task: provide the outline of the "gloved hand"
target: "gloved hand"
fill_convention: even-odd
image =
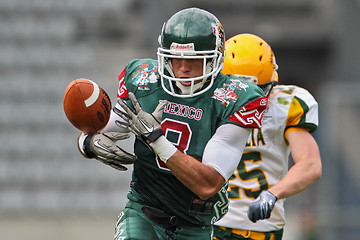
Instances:
[[[86,134],[81,133],[78,140],[78,144],[80,152],[87,158],[94,158],[118,170],[122,171],[126,171],[128,169],[124,165],[133,164],[137,158],[136,156],[124,150],[116,145],[116,141],[126,139],[130,137],[130,134],[126,133],[114,132],[108,132],[104,133],[84,135]]]
[[[112,110],[121,117],[125,122],[116,121],[116,124],[120,127],[125,128],[134,133],[144,141],[154,152],[162,161],[166,163],[169,158],[178,150],[172,143],[167,140],[163,134],[161,127],[162,114],[167,103],[167,101],[161,101],[157,106],[153,113],[151,114],[144,111],[133,93],[129,92],[128,94],[134,108],[129,107],[124,100],[120,99],[118,103],[123,110],[119,109],[115,106]]]
[[[248,217],[251,221],[255,223],[257,220],[270,218],[271,212],[277,200],[277,197],[268,191],[262,191],[259,196],[255,199],[255,201],[250,204],[248,212]]]
[[[133,93],[129,91],[129,97],[134,107],[132,108],[126,104],[124,100],[120,99],[118,102],[125,112],[115,107],[114,106],[113,111],[121,117],[125,122],[116,121],[116,124],[121,127],[125,128],[131,131],[144,140],[148,144],[157,140],[163,133],[161,127],[161,123],[163,111],[168,101],[161,101],[157,106],[153,113],[148,113],[143,110],[140,104]]]

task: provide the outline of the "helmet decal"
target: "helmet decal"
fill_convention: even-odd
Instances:
[[[177,51],[195,51],[195,48],[194,43],[181,44],[173,42],[170,47],[170,53],[172,54],[176,54]]]
[[[222,52],[224,51],[225,37],[225,33],[223,28],[222,25],[219,20],[216,19],[216,21],[213,25],[212,23],[213,31],[213,33],[216,37],[218,40],[217,45],[219,49],[220,52]]]

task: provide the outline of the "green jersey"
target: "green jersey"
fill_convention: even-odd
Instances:
[[[168,101],[163,114],[162,123],[162,129],[165,137],[181,151],[201,161],[206,144],[214,134],[217,128],[224,124],[233,124],[248,128],[256,128],[260,127],[263,112],[266,106],[266,97],[261,89],[250,83],[230,75],[219,74],[211,88],[203,94],[187,98],[179,98],[166,93],[163,89],[157,73],[157,61],[150,59],[142,59],[131,61],[119,76],[119,84],[118,98],[126,98],[129,92],[133,92],[145,111],[151,113],[162,100]],[[134,165],[132,180],[134,184],[133,188],[128,195],[129,200],[137,202],[160,209],[166,213],[178,216],[190,222],[201,225],[209,225],[220,219],[227,211],[228,203],[226,185],[215,195],[206,201],[202,200],[179,181],[166,166],[141,139],[136,139],[134,149],[138,158]]]

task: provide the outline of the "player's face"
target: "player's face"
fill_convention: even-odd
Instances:
[[[173,58],[172,61],[173,72],[176,78],[184,78],[184,79],[188,78],[192,78],[202,76],[203,72],[203,59],[185,59]],[[191,81],[187,82],[181,82],[181,84],[185,86],[189,86],[191,85]],[[194,83],[200,82],[202,80],[199,80]]]

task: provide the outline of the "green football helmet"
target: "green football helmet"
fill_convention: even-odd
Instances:
[[[161,34],[158,39],[160,46],[157,52],[159,65],[158,68],[161,79],[161,83],[164,90],[171,95],[182,98],[195,96],[203,93],[211,87],[216,77],[223,67],[223,57],[225,41],[225,36],[223,28],[218,19],[212,14],[204,10],[197,8],[189,8],[180,11],[173,15],[168,21],[164,23]],[[202,76],[191,78],[176,78],[173,71],[171,60],[172,58],[191,59],[203,59],[203,72]],[[185,86],[180,83],[186,81],[191,81],[191,85]]]

